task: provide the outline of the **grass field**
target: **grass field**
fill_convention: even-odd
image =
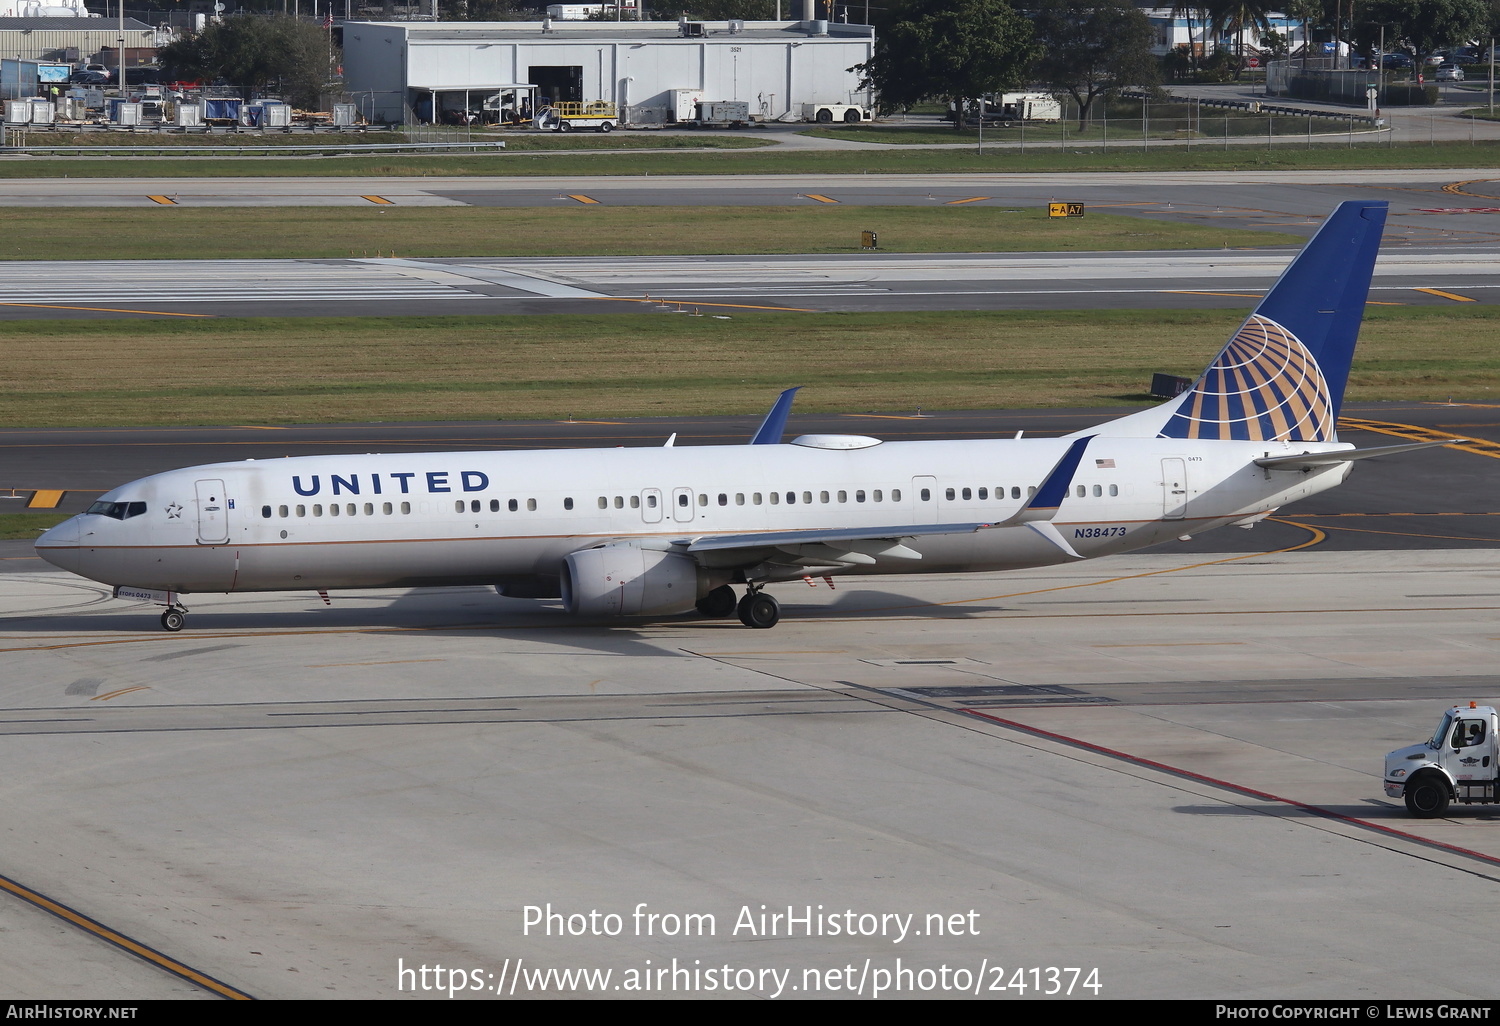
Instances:
[[[493,256],[832,253],[858,252],[862,230],[876,230],[883,248],[912,253],[1184,249],[1298,244],[1299,238],[1278,233],[1224,229],[1101,214],[1078,219],[1049,219],[1042,209],[1017,210],[991,207],[880,207],[826,206],[808,201],[802,207],[639,207],[581,206],[566,198],[555,208],[418,207],[112,208],[106,216],[92,208],[0,208],[0,259],[189,259],[399,256]]]
[[[44,530],[68,518],[68,514],[55,514],[20,513],[16,514],[0,514],[0,540],[34,539]]]
[[[33,158],[0,160],[0,178],[91,177],[190,177],[383,176],[402,177],[451,176],[624,175],[841,174],[1083,171],[1408,168],[1484,168],[1500,164],[1500,143],[1408,144],[1394,147],[1374,138],[1349,148],[1343,143],[1318,144],[1309,149],[1293,135],[1283,145],[1183,146],[1028,146],[1026,152],[989,145],[982,154],[969,147],[810,151],[765,147],[738,150],[611,153],[517,151],[483,156],[352,156],[285,158]]]
[[[266,319],[183,321],[36,321],[0,323],[0,426],[258,424],[387,420],[539,419],[762,412],[780,388],[800,383],[799,411],[847,411],[1113,405],[1141,401],[1153,371],[1195,376],[1243,318],[1236,312],[1108,311],[836,314],[759,314],[722,319],[664,314],[508,318]],[[1500,352],[1492,342],[1500,307],[1372,307],[1350,384],[1350,399],[1493,399],[1500,388]]]

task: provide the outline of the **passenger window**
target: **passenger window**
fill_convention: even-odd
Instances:
[[[608,499],[604,496],[599,496],[597,502],[598,509],[605,510],[608,508]]]
[[[341,507],[337,504],[330,504],[328,508],[328,512],[330,516],[339,516],[341,512]]]
[[[797,501],[797,493],[793,491],[788,491],[786,494],[786,502],[789,504],[795,504]]]
[[[364,503],[364,515],[374,515],[374,503]]]
[[[301,518],[306,516],[306,509],[305,505],[299,505],[296,506],[296,516]]]
[[[727,493],[719,493],[717,501],[719,506],[728,506],[728,497]]]
[[[314,504],[312,508],[314,518],[315,517],[323,517],[323,508],[321,504]]]
[[[392,503],[388,502],[382,503],[382,513],[385,515],[391,515],[393,512],[393,508]]]
[[[742,507],[745,503],[745,497],[744,493],[735,493],[735,504]]]
[[[280,518],[287,518],[289,515],[289,508],[285,505],[278,506],[278,514]]]
[[[956,497],[955,489],[950,487],[945,490],[945,498],[950,501],[954,500]]]
[[[891,494],[891,501],[896,502],[901,502],[901,493],[899,489],[892,489]]]
[[[263,505],[261,509],[262,517],[268,519],[272,517],[272,507],[269,505]]]
[[[353,517],[357,512],[356,504],[350,503],[346,505],[346,514]]]
[[[465,504],[463,500],[455,500],[455,512],[459,513],[463,513],[465,509]]]
[[[769,493],[770,503],[773,505],[779,504],[780,498],[780,493],[774,492]]]
[[[972,493],[970,488],[966,487],[962,489],[962,500],[968,501],[972,499]]]
[[[878,489],[872,491],[872,500],[877,503],[883,501],[883,491]]]
[[[574,508],[574,500],[570,497],[565,497],[563,501],[563,508],[570,511]]]
[[[847,503],[848,499],[848,495],[846,490],[839,490],[837,494],[837,501],[840,503]]]
[[[923,502],[931,501],[931,493],[929,488],[923,488],[920,493],[920,497]]]
[[[537,500],[534,498],[528,498],[527,500],[526,507],[528,511],[535,511],[537,508]]]
[[[518,502],[515,498],[508,501],[508,510],[515,513],[518,509]]]
[[[470,506],[470,511],[473,513],[480,513],[482,508],[481,500],[476,499],[471,501]]]
[[[637,509],[640,507],[640,498],[637,494],[630,497],[630,508]]]
[[[988,491],[986,487],[980,487],[977,491],[977,497],[981,500],[986,500],[988,497]]]
[[[489,510],[492,512],[499,512],[501,507],[498,499],[491,499],[489,503]],[[385,512],[390,513],[389,503],[387,503]]]
[[[708,505],[708,495],[701,493],[698,496],[698,506],[705,507]]]
[[[830,494],[826,491],[820,491],[819,495],[820,497],[820,502],[826,504],[830,502]]]
[[[618,495],[614,497],[614,508],[619,509],[624,509],[624,501],[623,497]]]
[[[753,493],[753,497],[752,500],[754,505],[761,505],[763,501],[762,493]]]
[[[403,501],[401,504],[401,513],[408,516],[411,512],[411,506],[410,502]]]
[[[1028,486],[1027,491],[1028,497],[1034,497],[1037,490],[1037,486]],[[1013,495],[1018,498],[1019,487],[1018,488],[1013,489]]]
[[[1119,495],[1118,485],[1112,483],[1109,487],[1109,495],[1113,497]]]
[[[647,507],[654,510],[657,506],[657,498],[655,494],[649,494],[647,497]]]
[[[1076,496],[1081,498],[1086,496],[1086,487],[1083,485],[1076,485]]]
[[[855,495],[855,501],[858,503],[864,503],[866,500],[866,494],[864,490],[856,490]]]
[[[1097,484],[1092,486],[1092,493],[1094,497],[1100,497],[1102,494],[1102,486]]]

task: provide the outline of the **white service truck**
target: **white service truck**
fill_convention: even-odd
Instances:
[[[868,108],[855,104],[833,103],[803,103],[802,108],[802,121],[826,124],[835,123],[853,124],[870,121],[873,116]]]
[[[1385,757],[1384,790],[1389,798],[1403,798],[1409,812],[1417,818],[1436,818],[1443,814],[1451,802],[1463,804],[1494,804],[1500,801],[1500,766],[1497,762],[1497,733],[1500,729],[1496,708],[1470,702],[1467,708],[1456,706],[1445,712],[1432,737],[1426,742],[1393,751]]]

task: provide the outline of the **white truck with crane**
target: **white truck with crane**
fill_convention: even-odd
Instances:
[[[1441,817],[1453,801],[1462,804],[1500,804],[1500,762],[1497,758],[1497,733],[1500,729],[1495,707],[1477,705],[1471,701],[1466,709],[1456,706],[1446,711],[1431,738],[1426,742],[1393,751],[1385,757],[1384,790],[1389,798],[1403,798],[1409,812],[1420,819]]]

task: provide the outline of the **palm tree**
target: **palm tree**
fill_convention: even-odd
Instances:
[[[1169,16],[1174,20],[1179,17],[1187,18],[1189,35],[1188,48],[1190,67],[1196,71],[1198,64],[1198,54],[1194,47],[1193,37],[1194,33],[1193,29],[1195,17],[1201,22],[1206,20],[1203,16],[1207,14],[1200,3],[1178,2],[1170,9]]]
[[[1233,34],[1236,42],[1236,55],[1240,69],[1244,66],[1243,43],[1244,31],[1257,30],[1262,33],[1269,30],[1270,24],[1269,13],[1280,6],[1251,0],[1230,0],[1228,2],[1211,3],[1208,10],[1210,28],[1219,38],[1226,34]],[[1240,74],[1237,68],[1236,77]]]

